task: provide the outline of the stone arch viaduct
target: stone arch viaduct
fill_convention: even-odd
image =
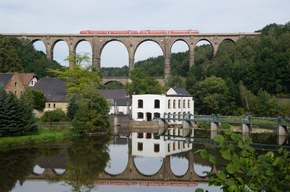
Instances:
[[[243,37],[255,37],[261,33],[210,33],[188,34],[33,34],[21,33],[19,34],[1,34],[4,36],[10,36],[20,38],[24,38],[29,40],[33,43],[37,41],[41,41],[44,43],[46,50],[46,57],[49,59],[53,59],[53,52],[56,42],[63,41],[68,45],[69,53],[70,54],[76,53],[76,49],[79,43],[83,41],[87,41],[90,45],[92,50],[92,64],[98,69],[100,69],[100,64],[101,54],[103,49],[109,42],[116,41],[120,42],[124,44],[128,52],[129,60],[129,68],[130,70],[134,69],[134,59],[137,48],[145,41],[152,41],[158,44],[163,52],[164,59],[164,67],[163,69],[165,78],[169,77],[171,72],[170,62],[171,50],[174,43],[178,41],[182,41],[186,43],[189,49],[189,64],[191,67],[194,63],[194,48],[198,42],[204,40],[210,43],[213,49],[213,55],[215,55],[220,45],[223,41],[228,40],[235,42],[239,39]],[[72,64],[70,62],[70,67]]]
[[[121,173],[117,174],[112,174],[105,171],[105,170],[98,175],[97,178],[100,181],[131,181],[164,182],[185,182],[189,183],[194,182],[199,182],[204,183],[208,182],[208,176],[201,176],[196,173],[194,168],[196,160],[196,155],[193,151],[189,151],[188,162],[188,167],[187,172],[182,175],[175,175],[171,167],[171,160],[169,155],[163,158],[162,164],[158,171],[151,175],[146,175],[139,171],[134,161],[135,157],[131,154],[128,154],[128,160],[127,165]],[[27,176],[27,179],[37,179],[41,180],[48,179],[55,179],[62,175],[66,174],[65,166],[66,162],[65,156],[57,156],[53,157],[48,157],[48,159],[41,160],[44,162],[35,162],[40,164],[39,166],[45,170],[41,173],[36,173],[32,172],[31,174]],[[217,173],[217,167],[213,165],[210,171],[212,173]],[[55,171],[55,169],[58,169],[61,168],[65,170],[64,172],[60,174]],[[63,167],[51,167],[51,164],[57,164]],[[62,154],[66,153],[66,151],[61,151]]]

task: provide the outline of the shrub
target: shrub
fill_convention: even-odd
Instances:
[[[57,110],[50,111],[46,111],[43,116],[42,116],[40,120],[43,122],[54,122],[67,121],[68,119],[65,113],[66,112],[64,112],[60,109],[55,109]]]

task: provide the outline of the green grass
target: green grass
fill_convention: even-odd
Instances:
[[[23,136],[5,137],[0,137],[0,148],[11,147],[13,146],[26,145],[38,143],[51,141],[54,140],[59,140],[67,138],[72,136],[69,130],[62,130],[58,129],[54,130],[45,130],[41,129],[36,132],[32,134]]]

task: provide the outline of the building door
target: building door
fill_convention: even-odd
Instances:
[[[146,113],[146,117],[147,121],[151,121],[152,119],[152,114],[150,113]]]

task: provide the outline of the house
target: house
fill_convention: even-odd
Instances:
[[[20,78],[19,77],[18,73],[0,73],[0,83],[3,84],[7,92],[11,92],[13,93],[19,98],[24,91],[25,91],[25,87],[22,82]]]
[[[132,99],[130,98],[129,97],[125,89],[114,89],[110,90],[104,89],[99,89],[98,92],[105,97],[109,104],[110,108],[110,114],[122,114],[127,115],[131,114],[131,109]]]
[[[164,117],[164,114],[167,113],[169,117],[177,118],[187,113],[192,114],[194,113],[194,101],[191,95],[183,88],[170,88],[167,93],[162,95],[154,94],[150,94],[132,95],[132,119],[136,121],[150,121],[155,118]],[[168,123],[176,123],[171,121]]]
[[[21,80],[23,85],[26,87],[33,87],[37,82],[37,76],[33,73],[18,73],[18,75],[20,79]]]
[[[157,136],[152,133],[145,133],[141,132],[137,133],[138,132],[133,132],[132,135],[132,155],[136,156],[151,157],[160,157],[164,158],[171,155],[180,153],[192,150],[192,142],[185,142],[185,140],[174,140],[166,139],[165,136]]]
[[[64,81],[58,78],[46,77],[45,78],[41,78],[32,88],[34,90],[41,90],[46,99],[44,111],[49,111],[57,109],[61,109],[62,111],[66,112],[67,110],[68,103],[65,97],[67,93],[66,90],[66,86]]]

